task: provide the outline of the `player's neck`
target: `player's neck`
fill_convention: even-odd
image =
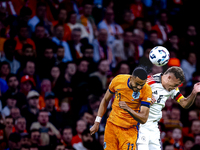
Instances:
[[[166,89],[163,83],[165,82],[163,82],[164,78],[165,75],[162,75],[161,78],[161,83],[164,88],[165,89]]]

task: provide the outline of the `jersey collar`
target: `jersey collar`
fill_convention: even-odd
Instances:
[[[127,86],[131,89],[130,84],[129,86],[130,79],[130,77],[127,82]]]

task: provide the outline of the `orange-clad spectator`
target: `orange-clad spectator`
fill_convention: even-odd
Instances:
[[[86,128],[86,122],[82,120],[78,120],[76,123],[76,130],[77,134],[74,136],[73,137],[71,142],[72,144],[72,146],[77,143],[82,142],[81,135]]]
[[[49,121],[55,125],[57,123],[56,120],[57,122],[56,117],[57,112],[58,114],[59,108],[59,107],[55,105],[56,100],[55,102],[55,100],[56,98],[54,93],[52,92],[46,92],[45,95],[44,99],[45,103],[45,107],[42,109],[48,111],[49,113]]]
[[[4,43],[6,40],[5,35],[5,31],[6,29],[3,24],[1,20],[0,23],[0,54],[3,54],[3,47]]]
[[[194,138],[196,134],[197,135],[200,134],[200,120],[194,120],[193,119],[192,124],[190,128],[188,127],[184,127],[182,131],[184,137],[185,136]]]
[[[82,25],[83,24],[88,33],[89,37],[88,38],[89,42],[92,43],[95,37],[96,35],[97,37],[97,28],[95,24],[94,18],[92,16],[93,2],[89,1],[85,2],[83,4],[83,13],[80,17],[80,21]]]
[[[30,38],[29,37],[28,26],[26,25],[21,25],[19,29],[19,33],[17,37],[15,37],[16,42],[17,42],[15,47],[15,51],[16,49],[19,55],[20,54],[21,56],[22,52],[22,49],[24,44],[28,44],[32,45],[34,50],[36,49],[34,41]]]
[[[159,13],[159,14],[157,23],[152,27],[152,30],[156,30],[158,34],[158,39],[159,37],[162,41],[163,39],[163,42],[166,42],[168,38],[167,36],[172,30],[173,32],[173,27],[169,24],[168,23],[168,15],[167,11],[164,10]]]
[[[51,20],[48,20],[47,15],[48,11],[47,13],[47,7],[46,3],[42,2],[38,2],[37,5],[36,9],[35,7],[36,12],[35,16],[31,18],[28,22],[28,26],[29,26],[32,33],[36,30],[35,29],[36,25],[40,22],[43,23],[46,30],[45,32],[49,34],[51,34],[51,29],[52,23],[51,25]]]
[[[21,8],[24,6],[28,7],[32,10],[32,14],[31,17],[35,16],[37,12],[36,11],[37,3],[40,1],[38,0],[11,0],[12,4],[14,8],[13,8],[17,15],[21,14],[20,13]],[[47,4],[47,16],[46,16],[49,21],[53,21],[54,19],[51,11],[49,6]],[[43,2],[45,2],[45,0],[40,0]]]
[[[135,2],[130,5],[130,9],[132,12],[134,16],[134,18],[140,17],[144,17],[144,6],[141,0],[135,0],[133,1]]]
[[[58,20],[52,22],[52,25],[55,26],[58,24],[59,24],[63,25],[64,31],[63,40],[66,41],[67,41],[71,39],[71,30],[69,26],[68,26],[66,22],[67,16],[67,10],[64,8],[60,8],[59,11],[58,16]],[[52,30],[53,32],[53,29]]]
[[[16,132],[21,134],[22,133],[27,133],[26,126],[26,119],[24,117],[20,117],[15,120],[15,125],[13,127],[12,132]]]
[[[41,83],[41,95],[39,97],[39,108],[40,110],[45,108],[46,104],[45,103],[45,93],[50,93],[52,88],[51,87],[51,81],[48,79],[43,79]],[[58,98],[55,98],[55,106],[58,110],[59,106],[59,102]]]
[[[61,133],[61,143],[66,147],[71,147],[72,146],[72,142],[71,144],[72,141],[73,133],[72,131],[73,131],[71,127],[69,126],[68,126],[64,128]]]

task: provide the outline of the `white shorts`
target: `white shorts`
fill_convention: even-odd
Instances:
[[[158,123],[156,122],[148,122],[144,124],[140,124],[139,133],[137,141],[137,150],[161,150],[160,132],[158,125]]]

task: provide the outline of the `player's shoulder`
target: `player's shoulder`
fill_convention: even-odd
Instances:
[[[157,83],[161,83],[161,78],[162,74],[160,73],[153,75],[148,75],[147,82],[148,85],[151,85]]]
[[[151,90],[151,89],[150,85],[146,82],[142,89],[146,91],[147,90]]]
[[[119,82],[123,81],[123,83],[126,79],[130,78],[130,75],[126,74],[120,74],[116,76],[115,76],[113,80],[115,80]]]

